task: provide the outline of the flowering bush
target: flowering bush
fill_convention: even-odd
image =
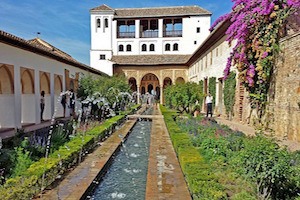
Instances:
[[[251,102],[256,104],[259,111],[263,110],[266,101],[274,64],[276,54],[279,50],[279,40],[282,33],[282,28],[285,23],[286,18],[296,11],[300,6],[300,0],[233,0],[234,4],[231,13],[220,17],[213,25],[212,29],[221,21],[230,19],[231,24],[227,30],[227,40],[230,44],[236,40],[236,44],[233,48],[224,71],[224,79],[229,75],[231,66],[235,65],[239,72],[239,78],[250,93]]]

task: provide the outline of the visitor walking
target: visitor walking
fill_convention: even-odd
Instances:
[[[208,95],[206,97],[205,101],[207,108],[207,112],[206,116],[207,118],[210,113],[211,116],[211,118],[213,113],[212,112],[212,107],[213,95],[212,97],[210,93],[208,93]]]
[[[44,121],[43,116],[43,114],[45,106],[45,91],[41,91],[40,106],[40,110],[41,108],[40,113],[40,117],[41,121]]]
[[[63,107],[63,117],[65,117],[66,105],[67,101],[66,100],[66,94],[63,94],[61,98],[61,103]]]
[[[74,117],[75,111],[75,95],[73,91],[73,89],[71,89],[70,92],[70,105],[69,103],[70,107],[70,115]]]

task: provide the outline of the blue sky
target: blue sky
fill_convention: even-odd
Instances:
[[[171,6],[198,5],[212,12],[212,22],[220,16],[230,11],[232,4],[231,0],[215,0],[211,1],[205,0],[184,0],[180,1],[176,0],[105,0],[98,0],[0,0],[0,29],[25,39],[31,39],[35,37],[37,32],[41,32],[40,38],[41,38],[58,48],[64,51],[82,63],[89,64],[90,36],[90,20],[89,9],[105,4],[113,8],[148,7]]]

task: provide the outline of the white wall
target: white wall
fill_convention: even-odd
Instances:
[[[189,18],[184,18],[183,21],[183,37],[182,46],[185,52],[185,54],[192,54],[202,43],[207,37],[210,33],[209,29],[210,27],[210,16],[206,15],[208,16],[192,16]],[[200,27],[200,33],[197,33],[197,27]],[[196,44],[194,44],[194,41],[196,41]]]
[[[14,95],[0,94],[0,128],[5,128],[14,127],[15,123],[15,119],[14,115],[15,111],[14,106]]]
[[[69,70],[71,75],[75,75],[76,72],[86,74],[90,73],[81,69],[34,53],[1,43],[0,44],[0,63],[12,65],[14,66],[14,86],[15,91],[14,100],[8,103],[8,99],[1,96],[0,101],[0,124],[2,124],[6,127],[16,127],[21,128],[21,121],[24,121],[26,123],[40,123],[40,108],[39,77],[39,72],[41,71],[50,73],[50,79],[51,96],[46,96],[45,100],[46,105],[44,113],[44,119],[50,119],[53,114],[54,110],[54,103],[55,99],[54,94],[54,74],[61,75],[63,78],[62,83],[65,90],[65,69]],[[20,71],[20,67],[23,67],[35,70],[34,76],[35,82],[35,94],[31,95],[21,94],[21,86],[20,82],[21,78]],[[11,114],[7,114],[6,110],[10,110]],[[12,120],[12,115],[13,115],[15,120]],[[12,121],[14,121],[14,125],[12,125]],[[13,97],[9,97],[10,100]]]
[[[40,104],[36,105],[35,100],[35,95],[33,94],[22,94],[21,99],[21,118],[21,122],[22,124],[27,123],[35,123],[37,117],[40,118],[40,116],[36,116],[35,113],[36,109],[40,109]]]

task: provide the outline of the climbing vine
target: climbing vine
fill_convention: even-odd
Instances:
[[[225,81],[224,86],[224,103],[227,116],[230,116],[230,118],[233,114],[233,109],[235,101],[235,97],[236,79],[236,74],[233,72],[231,72]]]
[[[201,80],[199,82],[199,90],[201,94],[203,94],[204,86],[203,87],[204,82],[205,81]],[[199,105],[202,106],[203,104],[204,99],[204,95],[201,95],[199,99]]]
[[[215,99],[216,101],[215,97],[216,99],[216,77],[210,77],[209,80],[209,84],[208,88],[209,86],[209,91],[213,97],[213,105],[215,105]]]
[[[300,6],[300,0],[233,0],[234,4],[232,8],[232,12],[219,18],[213,25],[211,29],[213,29],[216,24],[221,21],[230,19],[231,23],[226,32],[227,36],[227,41],[231,44],[234,40],[235,44],[233,48],[224,71],[224,79],[228,76],[232,65],[236,66],[239,73],[239,78],[241,82],[246,88],[250,95],[250,101],[258,111],[259,117],[260,119],[262,117],[267,100],[267,95],[269,88],[271,79],[273,72],[273,68],[276,56],[279,51],[279,40],[282,35],[282,27],[286,22],[286,18],[295,12]]]

